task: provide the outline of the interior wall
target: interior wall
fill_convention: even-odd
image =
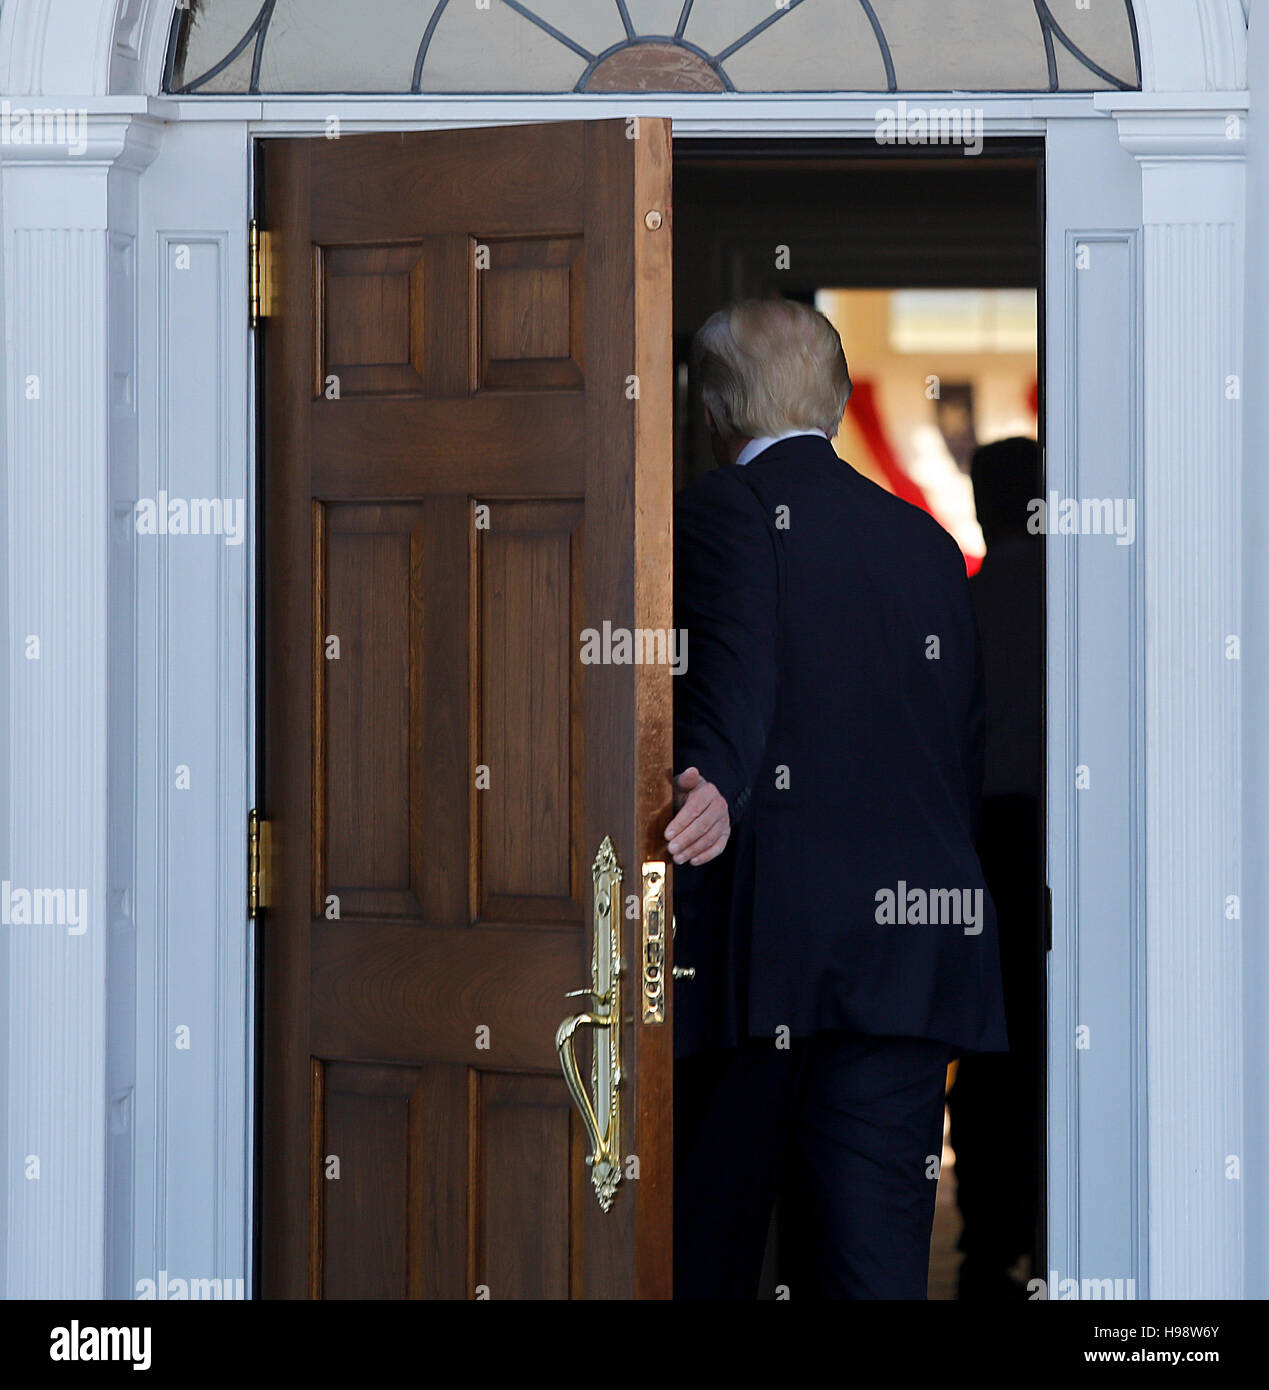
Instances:
[[[1015,435],[1036,438],[1039,420],[1027,400],[1036,383],[1037,355],[1034,345],[1028,352],[982,352],[943,350],[899,351],[892,345],[889,329],[889,292],[880,290],[845,291],[833,289],[820,292],[819,305],[841,335],[853,382],[872,381],[878,409],[890,441],[909,477],[921,488],[937,518],[968,554],[980,559],[985,549],[976,516],[970,479],[951,456],[935,422],[936,393],[945,385],[968,384],[973,388],[973,430],[979,445]],[[839,455],[884,487],[887,481],[871,458],[849,408],[835,442]]]
[[[823,288],[1035,288],[1041,279],[1036,155],[1021,144],[1000,143],[980,156],[904,157],[867,155],[861,142],[797,142],[781,149],[772,142],[720,149],[716,143],[679,138],[675,147],[674,214],[674,326],[678,387],[676,394],[676,486],[713,466],[697,394],[687,375],[691,337],[708,314],[732,299],[776,294],[809,300]]]

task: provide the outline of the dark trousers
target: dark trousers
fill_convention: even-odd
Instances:
[[[772,1209],[778,1190],[787,1195],[797,1267],[777,1270],[777,1283],[787,1285],[790,1298],[849,1299],[924,1299],[942,1141],[947,1045],[922,1039],[824,1032],[780,1050],[773,1041],[751,1040],[746,1046],[679,1060],[675,1070],[675,1286],[677,1299],[756,1299]]]
[[[959,1247],[981,1274],[1002,1274],[1024,1254],[1034,1256],[1039,1205],[1042,1125],[1041,1045],[1043,968],[1041,901],[1042,865],[1037,800],[1031,796],[985,797],[978,848],[986,880],[997,909],[1003,985],[1010,1049],[1008,1054],[969,1054],[961,1059],[948,1101],[951,1146],[956,1156],[957,1202],[964,1221]]]

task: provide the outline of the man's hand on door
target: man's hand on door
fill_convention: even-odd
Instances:
[[[677,813],[665,830],[670,854],[677,865],[689,861],[693,865],[705,864],[721,854],[727,843],[730,833],[730,820],[727,802],[716,786],[704,779],[697,768],[689,767],[675,778],[675,802]]]

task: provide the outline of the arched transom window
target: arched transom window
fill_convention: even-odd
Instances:
[[[1139,87],[1139,62],[1130,0],[183,0],[174,17],[165,87],[176,93],[460,93],[870,91],[1083,91]]]

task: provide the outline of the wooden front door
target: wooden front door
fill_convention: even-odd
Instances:
[[[671,1174],[671,1020],[643,1022],[642,863],[662,860],[671,796],[671,671],[665,663],[587,662],[594,632],[671,628],[670,123],[647,119],[263,142],[261,224],[269,234],[272,296],[263,334],[264,483],[263,810],[273,829],[274,873],[262,929],[260,1279],[265,1297],[442,1298],[669,1297]],[[555,1031],[567,1014],[603,1016],[604,1000],[564,997],[590,985],[597,905],[592,869],[606,836],[625,879],[612,900],[623,935],[619,1183],[605,1212],[586,1161],[592,1143],[562,1076]],[[580,1027],[577,1075],[592,1085],[587,1036],[607,1053],[607,1032]]]

